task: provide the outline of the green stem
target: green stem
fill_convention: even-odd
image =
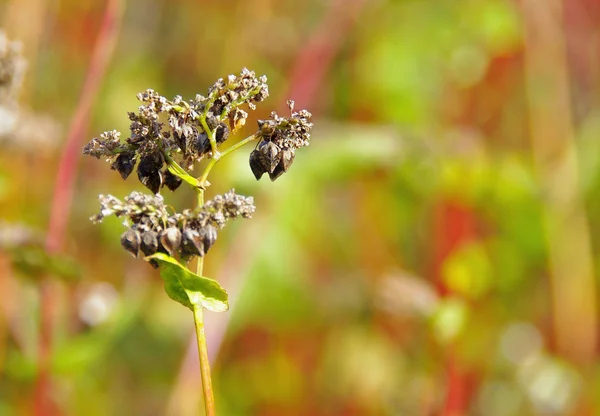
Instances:
[[[202,385],[206,416],[215,416],[215,403],[211,377],[210,367],[204,326],[202,305],[195,305],[193,310],[201,373]],[[195,188],[197,193],[197,207],[204,205],[204,192],[208,176],[212,169],[220,159],[259,137],[255,133],[232,146],[221,153],[213,151],[213,155],[198,181],[199,185]],[[180,166],[165,152],[165,157],[174,174],[177,174],[182,177],[189,176],[185,170]],[[196,274],[202,277],[203,271],[204,257],[198,257]],[[201,118],[202,125],[207,129],[205,119]]]
[[[194,311],[193,309],[199,358],[202,386],[206,416],[215,416],[215,403],[211,377],[210,364],[208,353],[204,326],[202,305],[194,305]],[[197,205],[201,207],[204,203],[204,189],[197,189]],[[203,272],[203,257],[198,257],[197,268],[197,274],[201,276]]]
[[[200,117],[200,122],[201,124],[208,136],[211,147],[211,148],[213,155],[213,159],[218,159],[220,155],[218,150],[214,132],[208,126],[206,122],[206,118],[204,115]]]
[[[210,366],[208,354],[204,327],[202,305],[194,305],[194,318],[196,333],[199,354],[202,385],[205,409],[206,416],[215,416],[215,403],[212,385]]]
[[[218,158],[212,158],[207,165],[199,180],[200,184],[204,184],[209,174],[213,168],[218,162],[220,159],[238,149],[248,143],[258,138],[257,134],[254,134],[244,139],[232,146],[222,152]]]

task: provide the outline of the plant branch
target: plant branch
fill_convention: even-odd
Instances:
[[[207,116],[204,115],[200,116],[200,122],[201,124],[208,136],[211,147],[211,148],[213,155],[212,159],[219,159],[220,155],[217,145],[214,132],[208,126],[206,121],[206,117]]]
[[[210,364],[204,327],[202,305],[194,305],[194,318],[202,384],[203,395],[206,415],[211,416],[215,415],[215,403],[211,377]],[[208,176],[212,169],[221,158],[233,152],[248,143],[259,137],[255,133],[225,150],[220,154],[213,151],[213,155],[198,181],[200,185],[197,189],[197,207],[204,205],[204,193]],[[166,154],[167,161],[173,168],[175,174],[180,174],[179,169],[186,175],[188,174]],[[196,274],[202,276],[203,272],[204,256],[198,257],[197,264]],[[202,125],[207,129],[205,119],[201,118]]]
[[[199,180],[200,184],[204,184],[207,180],[208,176],[213,168],[218,162],[222,158],[242,147],[251,141],[255,140],[259,137],[256,133],[251,135],[232,146],[222,152],[218,158],[211,158],[209,162],[201,176]]]

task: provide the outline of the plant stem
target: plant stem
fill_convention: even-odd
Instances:
[[[204,328],[202,305],[195,305],[193,310],[198,350],[203,393],[206,416],[215,416],[215,404],[207,346],[206,338]],[[197,193],[197,207],[204,205],[204,191],[206,187],[206,181],[212,169],[221,158],[229,154],[259,137],[255,133],[230,147],[221,153],[214,146],[212,158],[209,161],[199,180],[199,187],[195,188]],[[165,157],[167,161],[172,168],[172,172],[180,176],[188,175],[186,171],[182,168],[165,153]],[[196,274],[202,276],[203,271],[204,257],[198,257],[197,264]],[[201,121],[205,129],[208,129],[205,120],[201,117]]]
[[[215,403],[211,377],[210,364],[208,354],[206,338],[204,328],[202,305],[195,305],[193,310],[199,358],[203,394],[204,400],[205,412],[206,416],[215,416]],[[197,189],[197,205],[201,207],[204,203],[204,189]],[[197,274],[201,276],[203,272],[203,257],[198,257],[197,266]]]
[[[208,126],[206,120],[206,115],[204,115],[200,117],[200,122],[203,128],[207,134],[210,142],[211,148],[213,155],[213,159],[217,159],[218,160],[220,156],[217,146],[216,140],[214,132]]]
[[[220,153],[219,158],[211,158],[203,173],[199,180],[200,183],[202,184],[206,181],[209,174],[212,169],[218,162],[222,158],[227,155],[238,149],[248,143],[258,138],[257,134],[254,134],[244,139],[232,146]]]
[[[198,347],[202,385],[205,409],[206,416],[215,416],[215,404],[211,378],[211,374],[204,328],[202,305],[194,305],[194,317],[197,341]]]

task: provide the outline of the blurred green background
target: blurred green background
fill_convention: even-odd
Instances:
[[[298,151],[293,169],[276,182],[255,181],[248,166],[249,147],[217,165],[207,197],[234,188],[240,193],[254,196],[258,211],[251,221],[239,221],[224,230],[205,262],[205,275],[218,279],[231,292],[231,311],[206,316],[219,415],[600,415],[600,378],[597,307],[600,233],[600,0],[413,0],[261,1],[122,0],[125,12],[113,55],[97,94],[81,145],[108,129],[128,130],[127,112],[137,109],[136,93],[151,87],[166,97],[203,95],[216,79],[247,67],[268,76],[271,96],[254,111],[240,139],[253,132],[255,120],[284,109],[288,98],[312,112],[315,126],[310,147]],[[134,178],[124,181],[102,161],[80,159],[63,252],[77,263],[82,275],[76,282],[55,279],[51,395],[57,415],[195,415],[203,412],[191,313],[165,296],[159,275],[143,262],[132,259],[119,246],[120,222],[114,219],[94,227],[88,218],[98,211],[97,194],[110,193],[121,198],[141,186]],[[21,223],[46,233],[62,147],[78,103],[106,5],[103,1],[0,0],[0,25],[11,39],[21,41],[28,67],[19,99],[19,111],[31,113],[20,133],[0,142],[0,216],[6,223]],[[32,414],[37,369],[40,273],[23,273],[10,262],[14,253],[0,254],[0,415]],[[187,190],[165,196],[176,207],[193,205],[193,194]]]

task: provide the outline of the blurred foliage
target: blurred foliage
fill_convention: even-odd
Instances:
[[[211,1],[129,1],[117,50],[96,102],[87,139],[109,128],[128,129],[127,112],[137,109],[136,93],[150,87],[166,96],[202,94],[215,79],[247,67],[269,77],[271,97],[249,116],[256,120],[283,106],[289,90],[301,94],[305,85],[291,85],[304,52],[328,46],[337,48],[330,67],[324,59],[315,58],[300,80],[323,78],[310,102],[297,102],[315,113],[315,128],[310,148],[299,150],[293,169],[275,183],[255,182],[248,166],[249,149],[238,152],[215,167],[208,196],[231,189],[255,197],[257,212],[252,222],[235,224],[223,232],[205,263],[205,272],[229,291],[231,309],[224,320],[207,313],[209,349],[218,355],[214,367],[217,407],[221,415],[449,415],[458,402],[463,415],[590,415],[600,412],[600,366],[575,364],[557,354],[552,319],[548,242],[543,223],[548,192],[533,163],[524,72],[524,18],[518,2],[507,0],[384,0],[376,2]],[[201,398],[195,360],[183,359],[193,330],[190,312],[166,298],[159,273],[123,254],[118,242],[123,227],[116,219],[94,228],[87,218],[97,210],[97,194],[109,192],[120,197],[142,186],[131,180],[125,183],[101,162],[86,160],[80,164],[66,252],[78,261],[83,277],[77,284],[61,284],[54,356],[53,398],[67,414],[197,415]],[[48,114],[67,127],[75,110],[105,2],[0,0],[0,20],[10,37],[22,39],[29,65],[21,106]],[[587,213],[596,280],[599,268],[600,202],[600,113],[597,53],[575,48],[598,36],[597,3],[586,0],[574,21],[566,19],[567,54],[571,75],[574,139],[581,186],[581,200]],[[0,415],[29,414],[36,369],[36,327],[38,307],[35,282],[16,280],[8,261],[0,256]],[[2,219],[46,228],[61,142],[0,151],[0,210]],[[166,195],[175,207],[191,206],[194,194]],[[336,18],[359,6],[358,16],[345,28]]]

